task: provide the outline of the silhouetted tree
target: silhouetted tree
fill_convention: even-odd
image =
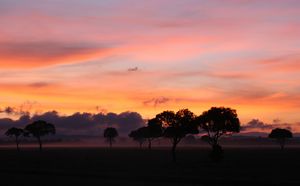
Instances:
[[[154,119],[152,119],[148,120],[147,126],[143,127],[140,128],[136,130],[136,134],[138,138],[143,139],[148,141],[148,149],[150,149],[151,151],[152,146],[152,142],[153,140],[158,138],[162,136],[163,132],[162,126],[161,125],[155,117]]]
[[[212,151],[211,156],[214,160],[219,160],[223,157],[223,152],[222,148],[219,144],[219,139],[224,135],[229,135],[233,133],[238,133],[240,130],[240,122],[237,115],[236,110],[230,108],[220,107],[213,107],[209,110],[204,112],[197,118],[197,122],[203,130],[207,133],[206,135],[202,137],[203,140],[208,142],[212,147]]]
[[[143,127],[142,131],[143,136],[148,140],[148,147],[150,150],[152,145],[151,145],[153,140],[158,138],[162,136],[163,132],[162,126],[156,118],[155,118],[148,120],[148,124],[147,127]]]
[[[132,130],[128,136],[131,138],[133,138],[133,140],[138,142],[141,149],[142,147],[142,145],[146,140],[141,131],[140,128],[138,129],[133,131]]]
[[[31,124],[30,124],[25,127],[25,131],[28,132],[29,137],[31,135],[36,138],[37,138],[39,144],[39,148],[41,152],[42,150],[42,142],[41,137],[50,134],[55,134],[56,132],[55,126],[54,125],[43,120],[39,120],[35,121]]]
[[[110,148],[112,147],[112,143],[116,140],[115,139],[118,135],[118,133],[116,129],[112,127],[109,127],[105,129],[104,132],[104,136],[107,140],[109,142]]]
[[[24,134],[24,130],[19,128],[11,127],[13,128],[8,129],[5,133],[5,135],[10,137],[14,136],[15,138],[16,145],[17,149],[17,151],[20,151],[19,146],[19,137]]]
[[[163,136],[170,139],[172,144],[172,150],[171,148],[172,157],[172,161],[176,163],[176,148],[180,141],[188,134],[196,134],[199,132],[197,126],[194,121],[196,117],[192,112],[187,109],[182,109],[175,113],[172,111],[165,111],[157,115],[156,114],[156,118],[161,124],[163,126],[166,128],[164,132]]]
[[[286,139],[290,138],[294,137],[293,136],[292,132],[286,129],[276,128],[277,129],[273,129],[269,135],[269,138],[272,138],[277,140],[280,145],[282,151],[284,148],[284,144],[285,146]]]

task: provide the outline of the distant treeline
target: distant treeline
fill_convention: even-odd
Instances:
[[[211,145],[212,149],[210,156],[214,161],[220,161],[223,156],[223,149],[219,142],[221,137],[230,135],[234,133],[239,133],[241,128],[239,119],[236,110],[224,107],[212,107],[212,108],[198,116],[189,110],[187,109],[182,109],[176,112],[172,111],[164,111],[158,114],[154,118],[147,120],[147,125],[133,130],[127,135],[139,144],[141,148],[143,143],[147,143],[150,150],[152,147],[152,140],[164,137],[163,138],[169,139],[172,146],[171,150],[172,156],[172,161],[176,163],[176,149],[179,143],[187,136],[193,139],[193,135],[197,135],[200,131],[205,134],[201,136],[201,139]],[[42,151],[42,141],[41,137],[50,134],[55,134],[56,132],[55,125],[43,120],[37,120],[30,124],[26,125],[23,129],[14,127],[7,130],[5,135],[15,137],[16,145],[19,152],[20,136],[29,137],[33,137],[37,139],[40,151]],[[293,136],[289,130],[277,128],[272,130],[269,136],[271,138],[275,138],[279,143],[282,150],[287,138],[292,138]],[[113,127],[109,127],[104,130],[103,137],[108,141],[110,148],[114,142],[116,137],[118,137],[118,129]]]

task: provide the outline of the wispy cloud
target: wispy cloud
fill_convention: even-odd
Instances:
[[[299,55],[300,15],[299,11],[300,3],[294,0],[278,1],[245,1],[241,0],[227,1],[213,0],[209,1],[189,0],[142,1],[134,0],[112,1],[76,1],[68,2],[61,0],[54,1],[46,0],[42,2],[35,0],[28,1],[2,0],[0,8],[0,34],[0,85],[1,109],[8,105],[15,109],[26,100],[36,100],[41,103],[43,110],[59,109],[68,114],[78,111],[82,112],[98,105],[118,113],[127,110],[138,110],[143,116],[150,117],[156,114],[157,110],[166,109],[190,108],[196,112],[200,112],[212,105],[226,105],[237,108],[242,118],[248,119],[263,114],[269,123],[283,110],[282,116],[284,120],[292,123],[297,121],[300,110]]]
[[[135,68],[128,68],[129,73],[130,72],[134,72],[139,70],[138,67],[133,67]]]
[[[151,106],[156,107],[161,105],[166,104],[172,100],[169,98],[163,97],[159,97],[157,98],[153,98],[145,101],[142,103],[146,106]]]
[[[92,57],[96,54],[102,54],[109,50],[108,46],[98,46],[94,44],[80,43],[69,43],[58,41],[40,41],[32,42],[34,41],[27,42],[0,42],[0,56],[3,60],[7,61],[7,64],[3,63],[0,63],[1,66],[13,68],[24,67],[33,67],[37,66],[38,67],[42,66],[62,63],[64,60],[64,63],[69,61],[74,62],[82,60],[87,60]]]
[[[51,83],[45,82],[37,82],[29,84],[29,86],[35,88],[39,88],[46,87],[52,85]]]

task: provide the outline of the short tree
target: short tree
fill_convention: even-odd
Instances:
[[[211,157],[215,160],[221,159],[222,157],[223,152],[222,148],[219,144],[219,139],[224,135],[230,135],[233,133],[238,133],[240,130],[240,122],[237,115],[236,110],[230,108],[220,107],[213,107],[209,110],[204,112],[197,118],[197,122],[202,129],[206,132],[206,135],[201,138],[206,141],[212,146],[212,150]]]
[[[13,128],[8,129],[5,133],[5,135],[10,137],[14,136],[15,137],[15,141],[17,149],[17,151],[20,151],[19,146],[20,141],[19,143],[19,137],[23,135],[24,134],[24,130],[19,128],[11,127]]]
[[[199,132],[197,126],[196,126],[194,121],[196,117],[192,112],[187,109],[182,109],[175,113],[172,111],[165,111],[157,115],[156,118],[161,124],[163,126],[166,128],[164,132],[163,136],[170,139],[172,144],[171,152],[172,154],[172,161],[176,163],[176,150],[177,146],[182,139],[188,134],[196,134]]]
[[[159,122],[155,118],[153,119],[148,120],[147,126],[143,127],[140,128],[136,130],[134,134],[135,134],[138,139],[141,140],[148,141],[148,149],[150,149],[151,151],[152,146],[152,142],[153,140],[158,138],[162,136],[163,132],[163,130]]]
[[[43,120],[38,120],[36,121],[35,121],[31,124],[27,125],[25,128],[25,132],[28,133],[29,137],[31,135],[36,138],[37,138],[39,144],[39,148],[41,152],[42,150],[42,142],[41,137],[50,134],[55,134],[56,132],[55,126],[54,125]]]
[[[133,131],[132,130],[128,136],[134,140],[135,141],[139,143],[140,148],[142,148],[143,143],[146,141],[146,140],[143,135],[140,129],[140,128],[138,129]]]
[[[118,137],[118,133],[116,128],[110,127],[109,127],[105,129],[104,132],[104,139],[105,137],[108,142],[111,149],[112,146],[112,143],[115,142],[115,138]]]
[[[269,138],[276,139],[279,144],[281,148],[282,151],[284,148],[285,142],[286,144],[286,139],[290,138],[294,137],[293,136],[292,132],[286,129],[276,128],[277,129],[273,129],[269,135]]]

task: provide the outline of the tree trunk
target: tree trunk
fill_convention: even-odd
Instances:
[[[176,149],[177,145],[179,142],[179,140],[178,139],[174,139],[172,149],[171,153],[172,151],[172,162],[175,163],[176,163],[177,160],[176,155]]]
[[[40,153],[42,150],[42,142],[40,136],[38,136],[37,138],[38,140]]]
[[[282,150],[284,150],[284,144],[283,140],[280,144],[281,151]]]
[[[280,139],[279,142],[281,150],[284,150],[285,140],[286,139]]]
[[[151,150],[151,139],[148,139],[148,149]]]
[[[19,141],[17,135],[16,137],[15,141],[16,139],[16,145],[18,153],[20,151],[19,146]]]
[[[111,149],[112,147],[112,138],[109,138],[109,143]]]
[[[224,154],[222,147],[217,143],[216,143],[212,146],[212,150],[210,154],[211,159],[215,162],[219,162],[222,161],[223,157],[223,152]]]

